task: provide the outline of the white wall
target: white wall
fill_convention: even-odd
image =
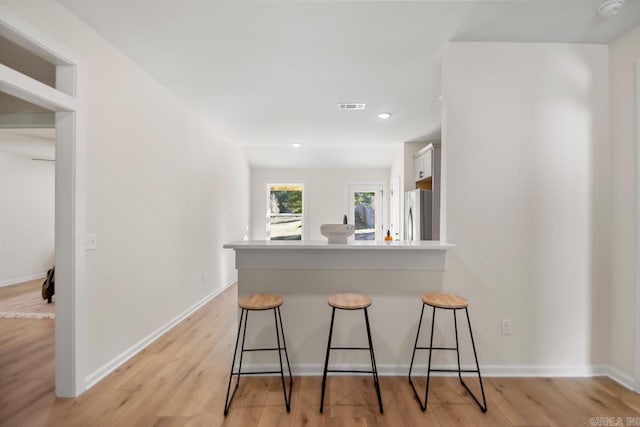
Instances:
[[[87,231],[98,233],[98,250],[87,252],[86,274],[88,357],[88,375],[98,373],[105,365],[187,309],[235,279],[233,252],[221,249],[224,242],[243,239],[248,225],[249,199],[249,169],[241,150],[231,141],[222,141],[216,137],[215,124],[204,119],[86,25],[53,0],[2,0],[16,13],[86,59],[88,71],[87,104]],[[202,272],[207,272],[207,280],[202,282]]]
[[[477,43],[451,43],[445,48],[443,60],[443,142],[446,179],[446,239],[460,246],[450,253],[445,279],[445,291],[466,295],[470,300],[470,308],[482,363],[513,366],[526,365],[545,370],[551,365],[560,367],[563,374],[584,370],[590,366],[607,363],[608,304],[606,288],[609,277],[609,95],[608,48],[604,45]],[[500,318],[513,319],[513,336],[500,335]]]
[[[28,157],[0,152],[0,286],[17,283],[37,277],[41,277],[54,264],[54,226],[55,168],[53,162],[35,161]]]
[[[636,180],[637,169],[636,158],[636,120],[637,106],[634,97],[636,61],[640,61],[640,26],[613,42],[610,46],[611,129],[611,164],[612,240],[610,261],[612,268],[611,284],[609,289],[611,321],[609,338],[610,360],[611,366],[626,375],[634,376],[635,311],[635,293],[634,289],[635,265],[635,250]]]
[[[389,199],[388,195],[389,177],[389,169],[353,169],[347,170],[333,169],[329,170],[315,169],[251,169],[251,240],[266,240],[267,183],[291,183],[304,184],[304,191],[303,195],[304,203],[304,239],[311,240],[327,240],[320,232],[320,225],[326,223],[342,223],[343,215],[347,213],[347,183],[382,183],[384,187],[384,196],[383,219],[385,234],[388,227],[388,211]]]

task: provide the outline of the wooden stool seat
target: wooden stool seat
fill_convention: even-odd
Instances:
[[[238,303],[239,307],[243,309],[250,310],[264,310],[273,309],[282,305],[283,301],[279,295],[263,294],[251,294],[240,299]]]
[[[346,294],[335,294],[330,296],[328,300],[328,304],[332,307],[340,309],[349,310],[363,309],[369,307],[372,303],[370,298],[366,295],[360,294],[344,293]]]
[[[468,307],[469,303],[465,298],[456,295],[437,293],[425,293],[422,297],[423,303],[433,307],[448,309],[460,309]]]

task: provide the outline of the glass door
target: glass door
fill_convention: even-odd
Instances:
[[[349,224],[355,224],[354,240],[383,240],[384,236],[382,226],[383,189],[381,184],[369,184],[365,185],[361,184],[356,185],[350,184],[348,187],[348,208]]]

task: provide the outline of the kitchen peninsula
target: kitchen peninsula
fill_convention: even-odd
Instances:
[[[455,245],[436,241],[391,242],[369,241],[353,241],[346,244],[330,244],[320,241],[240,241],[225,244],[224,248],[235,250],[239,297],[254,293],[272,293],[282,295],[284,303],[281,309],[293,374],[321,374],[326,346],[331,310],[327,303],[328,296],[335,293],[362,293],[370,296],[373,303],[369,311],[378,368],[381,374],[405,374],[409,363],[422,303],[419,297],[426,292],[441,291],[447,251]],[[351,345],[366,345],[366,334],[363,324],[361,311],[337,313],[334,331],[334,345],[347,342]],[[274,336],[272,312],[250,314],[250,326],[247,330],[247,347],[273,346]],[[350,367],[367,366],[368,354],[343,353],[332,354],[332,366]],[[273,355],[250,353],[245,356],[247,365],[274,363]]]

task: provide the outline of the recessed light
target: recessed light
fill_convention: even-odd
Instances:
[[[294,148],[300,148],[301,146],[301,144],[299,143],[294,143],[290,145]]]
[[[442,101],[443,97],[442,95],[439,95],[437,99],[439,100],[437,101]]]
[[[381,119],[389,119],[391,117],[391,113],[387,112],[382,112],[384,113],[379,113],[378,116]]]

